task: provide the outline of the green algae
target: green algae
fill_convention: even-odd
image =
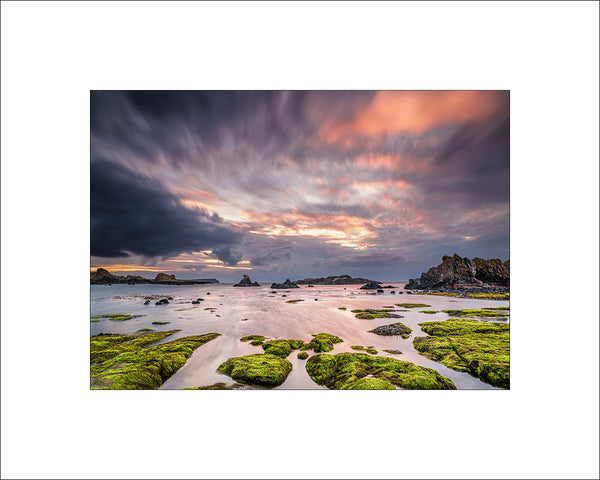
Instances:
[[[254,341],[259,341],[262,343],[265,339],[265,337],[261,335],[249,335],[241,338],[240,339],[241,342],[246,342],[251,340]]]
[[[375,355],[379,352],[372,347],[370,345],[369,347],[365,347],[358,345],[354,345],[349,348],[352,348],[353,350],[364,351],[365,351],[370,354]]]
[[[92,316],[91,318],[98,322],[98,319],[108,319],[114,321],[126,321],[131,319],[140,317],[145,315],[140,315],[118,314],[104,314],[102,315]]]
[[[307,344],[302,347],[301,346],[302,350],[313,350],[315,353],[326,352],[333,350],[334,344],[343,342],[343,340],[337,336],[325,333],[313,334],[313,339]]]
[[[262,345],[263,343],[263,341],[261,340],[253,340],[249,343],[254,346]]]
[[[402,354],[402,352],[398,350],[390,349],[385,349],[384,352],[395,355]]]
[[[419,303],[400,303],[394,305],[405,308],[417,308],[430,307],[431,305]]]
[[[286,358],[292,351],[290,344],[285,340],[280,340],[271,340],[264,343],[262,347],[266,354],[274,355],[282,358]]]
[[[439,362],[458,371],[467,372],[490,384],[503,388],[510,388],[510,326],[506,324],[494,323],[464,319],[451,319],[445,321],[420,323],[421,329],[430,337],[418,337],[413,340],[413,344],[416,350],[426,357]]]
[[[395,386],[387,380],[381,378],[373,377],[368,378],[362,378],[356,381],[349,389],[352,390],[396,390]]]
[[[177,309],[173,310],[178,312],[181,311],[185,311],[198,308],[197,306],[192,306],[194,307],[190,307]]]
[[[309,356],[307,352],[303,351],[302,351],[297,354],[297,358],[303,360],[308,358]]]
[[[463,298],[485,299],[492,300],[510,300],[510,293],[470,293],[436,292],[414,292],[415,294],[420,295],[428,295],[445,296]]]
[[[218,333],[184,337],[170,342],[149,346],[166,338],[179,330],[143,333],[132,335],[98,335],[90,338],[91,389],[157,389],[186,362],[196,348],[217,337]]]
[[[346,311],[346,307],[338,307],[339,310]]]
[[[155,321],[151,323],[154,325],[161,325],[168,324],[171,322],[165,321]]]
[[[509,316],[505,313],[496,312],[489,309],[458,309],[456,310],[442,310],[442,312],[446,313],[451,316],[459,316],[484,317],[488,317],[492,318],[497,317],[504,317]]]
[[[417,366],[412,363],[386,357],[373,356],[361,353],[340,353],[335,355],[324,354],[314,355],[307,361],[306,366],[307,373],[317,384],[326,386],[331,389],[351,389],[357,387],[356,383],[362,379],[377,378],[404,389],[455,389],[453,382],[442,376],[436,371],[429,368]],[[362,381],[358,386],[374,388],[389,388],[385,382]]]
[[[303,301],[305,300],[299,299],[295,299],[293,300],[289,300],[284,303],[288,303],[295,304],[299,302]]]
[[[183,390],[231,390],[243,388],[245,387],[243,384],[235,383],[231,385],[227,385],[226,383],[222,382],[218,382],[211,385],[209,385],[194,387],[183,388]]]
[[[355,317],[358,319],[369,320],[377,318],[392,318],[391,312],[394,310],[390,309],[384,308],[382,309],[373,309],[357,310],[359,309],[352,310],[352,313],[355,313]]]
[[[217,372],[227,375],[238,382],[269,387],[274,387],[282,384],[292,370],[292,366],[289,361],[278,356],[265,353],[266,354],[255,354],[244,356],[231,358],[224,362],[217,368]]]
[[[213,311],[217,309],[214,307],[206,307],[208,308],[204,308],[204,310]]]
[[[434,314],[438,313],[437,311],[429,310],[422,310],[424,311],[420,311],[419,313],[430,314]]]

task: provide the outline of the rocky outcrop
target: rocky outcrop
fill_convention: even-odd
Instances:
[[[376,282],[370,281],[363,286],[359,288],[361,289],[368,290],[379,290],[382,288],[380,284]]]
[[[472,260],[476,269],[475,278],[485,283],[506,286],[510,286],[509,273],[509,261],[504,263],[499,259],[495,259],[485,260],[477,257]]]
[[[419,290],[452,288],[485,290],[491,288],[509,286],[509,276],[508,261],[503,263],[498,259],[485,260],[478,258],[471,259],[454,254],[453,256],[443,256],[441,264],[431,268],[418,279],[410,279],[404,289],[414,289]]]
[[[299,288],[298,285],[294,282],[292,282],[288,279],[286,279],[284,283],[273,283],[270,288],[275,289],[282,289]]]
[[[141,276],[132,276],[134,275],[121,276],[115,275],[103,268],[98,268],[95,272],[91,272],[90,283],[98,285],[119,284],[152,284],[185,285],[220,283],[215,279],[183,280],[176,279],[175,275],[171,275],[163,273],[158,273],[154,279],[148,279]]]
[[[154,280],[155,282],[160,283],[166,283],[174,281],[176,281],[175,275],[171,275],[167,274],[161,272],[157,274]]]
[[[237,287],[244,287],[261,286],[256,282],[252,282],[249,276],[247,275],[243,275],[243,277],[238,284],[235,284],[232,286]]]
[[[293,282],[299,284],[316,285],[341,285],[364,284],[370,282],[372,282],[372,280],[361,278],[353,278],[349,275],[340,275],[336,276],[332,276],[316,278],[307,278]]]

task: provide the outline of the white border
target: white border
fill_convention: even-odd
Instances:
[[[598,2],[431,2],[315,3],[2,2],[2,478],[598,478]],[[88,390],[87,339],[89,236],[89,89],[144,89],[511,89],[511,142],[512,390],[505,392],[356,392],[92,392]]]

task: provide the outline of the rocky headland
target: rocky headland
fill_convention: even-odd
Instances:
[[[317,285],[342,285],[365,284],[374,281],[362,278],[354,278],[349,275],[338,275],[336,276],[332,276],[316,278],[307,278],[300,280],[295,281],[294,283],[302,285],[306,284]]]
[[[404,289],[443,292],[478,293],[508,293],[510,284],[509,278],[510,274],[509,267],[509,261],[503,262],[499,259],[493,259],[487,260],[479,258],[471,259],[454,254],[453,256],[443,256],[441,264],[431,268],[418,279],[410,279]]]
[[[115,275],[103,268],[98,268],[95,272],[91,272],[90,283],[96,285],[127,284],[131,285],[136,284],[150,284],[173,285],[184,285],[207,284],[219,283],[218,279],[207,279],[185,280],[176,279],[175,275],[171,275],[163,273],[158,273],[154,279],[150,279],[137,275],[131,275],[123,276]]]
[[[272,283],[270,288],[273,289],[284,289],[299,288],[297,284],[298,283],[292,282],[288,279],[286,279],[284,283]]]
[[[256,282],[252,282],[249,276],[244,274],[242,279],[241,279],[239,283],[232,285],[235,287],[248,287],[261,286]]]

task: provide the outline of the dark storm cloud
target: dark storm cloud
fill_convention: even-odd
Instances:
[[[217,214],[210,215],[205,211],[187,208],[180,203],[179,199],[170,193],[158,182],[148,177],[141,176],[113,162],[102,160],[95,160],[91,166],[91,255],[99,257],[126,257],[132,254],[150,257],[169,257],[180,253],[211,249],[218,258],[229,264],[237,262],[240,255],[235,253],[235,247],[242,239],[241,233],[226,225]]]

